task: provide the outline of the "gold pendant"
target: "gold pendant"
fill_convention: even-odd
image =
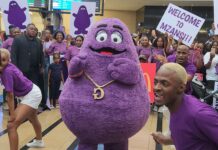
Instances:
[[[105,94],[103,88],[97,87],[98,88],[94,88],[94,94],[93,92],[94,100],[99,100],[103,99]],[[98,93],[99,93],[99,94],[98,95]]]

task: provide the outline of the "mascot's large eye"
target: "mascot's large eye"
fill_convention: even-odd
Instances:
[[[96,40],[99,42],[103,42],[107,40],[108,35],[107,34],[104,30],[102,30],[98,32],[96,36]]]
[[[123,39],[122,35],[118,32],[114,32],[111,36],[112,43],[113,42],[115,43],[118,44],[122,43]]]

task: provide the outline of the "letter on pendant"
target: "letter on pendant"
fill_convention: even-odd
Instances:
[[[93,92],[94,100],[99,100],[103,99],[104,95],[104,90],[102,88],[98,87],[99,88],[94,88],[94,94]],[[98,93],[99,93],[99,94],[98,95]]]

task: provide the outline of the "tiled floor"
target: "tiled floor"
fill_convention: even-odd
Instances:
[[[67,128],[63,122],[61,120],[59,109],[53,109],[53,110],[40,113],[38,116],[42,126],[42,130],[45,132],[43,138],[46,144],[46,147],[39,150],[63,150],[68,149],[68,148],[73,142],[76,138]],[[155,150],[155,143],[153,139],[150,134],[156,130],[157,122],[157,114],[156,112],[152,112],[145,126],[134,136],[130,138],[129,143],[129,150]],[[24,122],[20,127],[18,130],[20,148],[22,148],[27,143],[34,138],[34,132],[30,123],[28,122]],[[3,111],[1,106],[0,111],[0,132],[1,132],[5,131],[8,117],[8,112],[4,110]],[[7,134],[6,133],[0,136],[0,143],[1,147],[0,149],[5,150],[9,150],[9,143]],[[168,127],[167,122],[165,117],[163,117],[163,128],[166,132]],[[163,147],[164,150],[174,150],[169,147]],[[103,149],[103,145],[99,145],[99,150]],[[33,150],[35,149],[31,149],[29,150]]]

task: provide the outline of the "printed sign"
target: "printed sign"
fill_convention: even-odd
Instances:
[[[168,34],[173,36],[175,40],[182,40],[182,42],[188,46],[190,46],[193,42],[195,38],[202,26],[205,20],[205,19],[199,17],[177,6],[172,4],[169,4],[162,18],[157,27],[157,30],[163,33],[168,33]]]
[[[71,18],[70,25],[70,32],[72,36],[80,35],[84,35],[88,33],[88,30],[92,23],[93,23],[95,14],[96,4],[95,2],[72,2]]]
[[[4,3],[3,0],[0,4],[0,7],[2,11],[3,19],[5,26],[6,33],[9,34],[9,26],[12,25],[18,27],[22,30],[26,29],[27,24],[31,23],[31,20],[29,14],[29,9],[28,5],[27,0],[18,0],[20,1],[12,0],[4,0]]]
[[[141,65],[143,72],[144,77],[146,82],[147,88],[150,98],[150,103],[154,103],[154,94],[153,90],[154,86],[154,80],[156,72],[156,64],[154,63],[141,63]]]

